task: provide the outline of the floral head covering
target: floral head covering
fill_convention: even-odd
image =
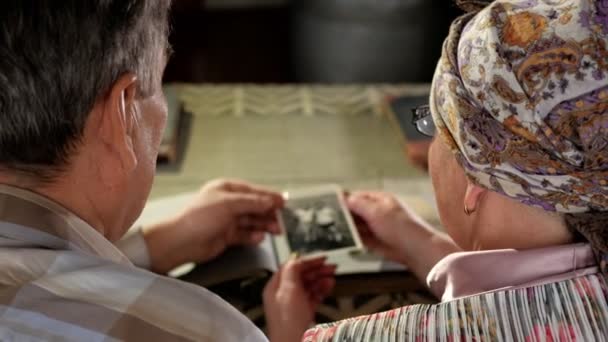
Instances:
[[[592,242],[598,251],[608,252],[608,135],[608,1],[576,0],[502,0],[493,2],[460,0],[472,8],[484,8],[476,14],[470,13],[456,20],[444,45],[443,55],[438,65],[432,87],[430,104],[436,126],[471,179],[482,186],[527,204],[566,214],[566,222]]]

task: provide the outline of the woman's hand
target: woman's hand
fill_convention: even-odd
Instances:
[[[277,209],[281,208],[284,204],[281,194],[250,184],[240,181],[232,181],[218,180],[205,185],[186,209],[175,217],[159,224],[144,228],[143,232],[149,251],[153,270],[160,273],[165,273],[186,262],[204,262],[216,257],[229,247],[239,245],[256,245],[263,241],[266,233],[279,234],[280,230],[275,213]]]
[[[371,250],[378,253],[391,260],[398,262],[405,263],[404,259],[406,254],[407,240],[413,231],[423,229],[425,223],[416,213],[401,205],[397,199],[391,194],[379,192],[356,192],[347,197],[347,205],[354,215],[359,230],[364,243]]]
[[[288,262],[271,278],[264,291],[263,295],[264,305],[270,341],[274,342],[293,341],[300,341],[308,328],[313,324],[316,308],[332,290],[335,284],[334,278],[336,267],[332,265],[325,265],[325,257],[309,260],[292,260]]]
[[[416,273],[420,279],[424,279],[435,263],[448,254],[459,250],[452,240],[444,234],[435,231],[432,227],[413,211],[399,202],[393,195],[381,192],[357,192],[347,196],[347,204],[354,216],[364,244],[371,250],[389,259],[406,265]]]

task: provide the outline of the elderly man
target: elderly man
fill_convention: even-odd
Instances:
[[[166,104],[161,91],[161,79],[167,56],[168,14],[170,0],[11,0],[0,2],[0,303],[0,340],[77,340],[81,341],[134,340],[258,341],[267,339],[256,327],[223,301],[201,288],[159,275],[186,261],[206,262],[230,246],[260,243],[266,232],[278,233],[272,213],[283,204],[280,194],[238,181],[213,182],[204,187],[189,208],[172,219],[144,229],[126,240],[119,240],[141,212],[151,187],[159,142],[166,118]],[[285,283],[296,282],[288,294],[313,305],[331,288],[331,269],[317,260],[310,262],[291,262],[278,279]],[[285,340],[289,333],[282,330],[281,320],[287,311],[274,305],[277,291],[271,286],[265,301],[271,308],[268,318],[272,339]],[[305,317],[299,335],[312,318]]]

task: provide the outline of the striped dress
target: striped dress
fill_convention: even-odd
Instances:
[[[604,341],[608,340],[608,279],[602,274],[592,274],[557,282],[522,288],[488,293],[461,298],[434,305],[413,305],[385,312],[318,326],[308,331],[303,338],[305,342],[336,341]]]

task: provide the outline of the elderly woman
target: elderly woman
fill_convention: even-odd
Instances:
[[[438,233],[387,193],[356,193],[349,197],[350,209],[368,224],[363,229],[369,246],[390,258],[404,263],[429,285],[442,302],[436,305],[419,305],[316,327],[304,334],[305,341],[456,340],[605,340],[608,335],[608,286],[605,275],[608,249],[608,18],[608,3],[604,1],[580,0],[504,0],[491,3],[487,1],[463,1],[463,7],[471,12],[453,23],[434,77],[429,110],[418,109],[419,128],[426,133],[436,132],[429,154],[430,170],[441,220],[449,236]],[[287,303],[297,297],[297,283],[278,275],[265,291],[269,308],[283,307],[286,314],[290,312]]]

